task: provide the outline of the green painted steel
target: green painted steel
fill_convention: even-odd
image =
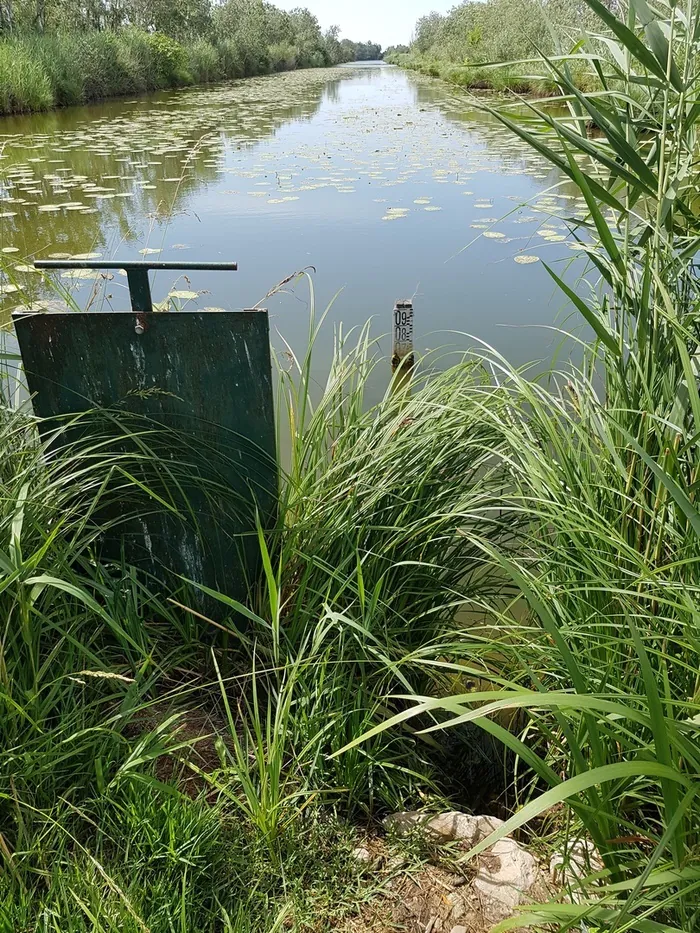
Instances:
[[[155,260],[151,261],[137,260],[126,261],[98,260],[35,260],[34,267],[38,270],[73,270],[77,269],[92,270],[126,270],[132,310],[136,313],[153,311],[152,299],[148,274],[150,271],[171,270],[182,272],[199,270],[214,271],[237,271],[239,265],[234,262],[178,262]]]
[[[148,270],[130,269],[127,272],[127,277],[132,309],[135,312],[149,313],[153,311],[152,299],[148,274]]]
[[[278,489],[268,314],[260,310],[239,312],[184,312],[166,313],[99,312],[15,313],[13,319],[35,412],[43,420],[45,433],[68,413],[92,411],[90,418],[62,436],[62,443],[92,431],[84,425],[101,424],[94,437],[104,437],[105,427],[132,419],[134,435],[144,431],[143,441],[116,431],[114,443],[119,451],[139,443],[158,447],[167,474],[169,462],[188,464],[173,482],[161,475],[162,487],[173,493],[168,507],[144,495],[147,504],[139,518],[115,525],[104,544],[112,556],[121,556],[172,586],[172,572],[239,599],[246,593],[246,579],[258,574],[260,554],[256,530],[256,512],[264,527],[275,519]]]

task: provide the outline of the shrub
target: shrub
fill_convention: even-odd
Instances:
[[[168,87],[184,85],[190,83],[192,78],[187,69],[188,58],[186,49],[180,43],[160,33],[153,33],[148,36],[148,43],[154,58],[156,71],[158,76],[159,87]]]
[[[269,51],[269,58],[270,66],[273,71],[282,71],[295,69],[298,65],[299,51],[296,47],[286,42],[271,44]]]
[[[237,39],[224,39],[219,46],[219,53],[222,71],[224,76],[228,78],[240,78],[245,76],[245,56]]]
[[[133,79],[120,54],[120,40],[115,34],[106,32],[94,32],[80,36],[77,42],[78,59],[83,76],[83,99],[89,101],[135,90]]]
[[[134,90],[145,91],[155,90],[163,86],[161,80],[156,60],[151,47],[149,34],[137,29],[130,29],[125,31],[120,35],[121,53],[121,59],[125,67],[130,68],[133,78]]]
[[[325,67],[327,63],[323,53],[320,49],[315,49],[311,54],[307,60],[306,67],[317,68]]]

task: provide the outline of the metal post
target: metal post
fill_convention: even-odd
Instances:
[[[148,275],[148,271],[144,269],[127,269],[127,279],[130,293],[130,297],[132,309],[135,313],[147,313],[153,311],[152,300]]]
[[[399,369],[409,373],[413,369],[414,363],[413,330],[413,318],[414,314],[413,303],[410,299],[396,302],[393,312],[392,351],[392,373],[396,373]]]

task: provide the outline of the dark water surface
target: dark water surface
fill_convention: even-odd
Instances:
[[[582,209],[576,191],[497,123],[440,82],[376,64],[299,72],[38,115],[1,120],[0,250],[6,270],[1,314],[40,298],[56,301],[27,265],[32,259],[92,254],[103,257],[239,261],[239,273],[194,273],[188,282],[163,271],[155,278],[154,299],[162,302],[174,290],[174,306],[244,308],[260,303],[271,308],[272,322],[297,351],[304,349],[308,327],[308,289],[302,285],[265,299],[275,285],[297,270],[313,265],[318,311],[339,292],[318,348],[316,367],[328,365],[334,323],[342,322],[345,330],[376,316],[375,334],[387,332],[395,299],[415,296],[417,349],[474,343],[446,332],[461,331],[493,345],[517,364],[550,357],[558,338],[538,325],[564,323],[564,304],[541,263],[528,256],[555,263],[575,259],[561,217]],[[125,277],[117,272],[112,279],[54,277],[80,306],[128,308]]]

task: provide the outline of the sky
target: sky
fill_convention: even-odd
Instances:
[[[391,45],[408,43],[417,19],[434,10],[444,12],[456,5],[457,0],[273,0],[278,7],[289,10],[298,7],[306,7],[317,16],[323,29],[335,24],[341,27],[341,37],[359,41],[377,41],[385,48]]]

